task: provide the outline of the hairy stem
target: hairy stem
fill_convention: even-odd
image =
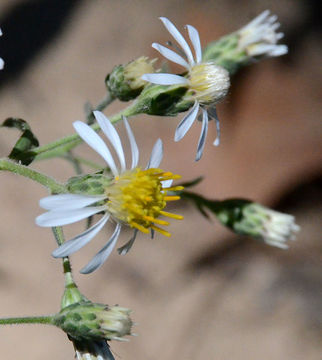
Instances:
[[[47,316],[42,316],[26,317],[22,317],[4,318],[0,318],[0,325],[4,325],[21,324],[43,324],[54,325],[53,322],[53,317],[54,316],[51,315]]]
[[[65,281],[65,290],[61,302],[61,308],[65,308],[67,306],[87,299],[80,293],[72,275],[72,270],[70,262],[69,257],[65,257],[62,259],[63,263],[63,269]],[[60,247],[65,241],[63,232],[62,227],[53,227],[52,230],[57,243]]]
[[[32,151],[35,155],[35,160],[42,160],[63,155],[78,145],[82,143],[82,140],[77,133],[72,135],[68,136],[50,143],[33,149]],[[134,116],[137,112],[135,104],[133,104],[110,118],[110,121],[114,124],[121,120],[122,120],[122,116]],[[100,126],[96,123],[91,125],[92,129],[96,131],[100,130]]]
[[[66,192],[65,186],[57,182],[57,181],[50,177],[28,167],[14,162],[8,159],[4,158],[0,160],[0,170],[8,171],[25,177],[35,181],[48,188],[54,194]]]

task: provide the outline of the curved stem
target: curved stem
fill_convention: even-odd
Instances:
[[[61,156],[67,152],[83,142],[81,138],[80,138],[78,134],[74,134],[69,136],[68,136],[50,143],[33,149],[32,151],[35,156],[35,160],[42,160],[54,157]],[[117,114],[111,117],[110,120],[113,124],[118,122],[118,121],[122,120],[122,116],[134,116],[137,112],[136,105],[135,103],[130,106]],[[91,125],[92,129],[96,131],[100,130],[100,126],[96,123]]]
[[[8,159],[4,158],[0,160],[0,170],[9,171],[33,180],[50,189],[51,193],[62,193],[66,192],[65,186],[57,182],[56,180],[28,167],[14,162]]]
[[[53,322],[53,317],[55,316],[50,315],[48,316],[44,316],[26,317],[22,317],[4,318],[0,318],[0,325],[4,325],[21,324],[41,324],[54,325]]]

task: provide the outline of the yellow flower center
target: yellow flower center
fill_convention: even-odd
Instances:
[[[143,170],[136,168],[130,171],[127,171],[115,178],[114,182],[106,188],[108,210],[116,220],[135,228],[147,234],[150,228],[155,230],[166,236],[172,236],[169,232],[155,225],[168,225],[170,223],[157,217],[162,216],[178,219],[184,219],[181,215],[174,214],[163,211],[168,201],[180,200],[180,196],[168,196],[166,191],[178,191],[184,188],[181,186],[176,186],[163,188],[163,181],[172,179],[172,180],[180,178],[180,175],[175,175],[170,172],[164,172],[163,170],[154,168]]]
[[[229,74],[227,70],[222,67],[210,62],[193,65],[189,72],[190,88],[193,94],[197,101],[204,105],[208,105],[216,103],[223,99],[226,95],[228,91],[230,84]]]

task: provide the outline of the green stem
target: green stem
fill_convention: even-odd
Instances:
[[[4,158],[0,160],[0,170],[9,171],[33,180],[50,189],[51,193],[62,193],[66,192],[65,186],[59,183],[54,179],[36,171],[28,167],[14,162],[8,159]]]
[[[82,143],[82,140],[77,133],[72,135],[68,136],[45,145],[39,147],[32,150],[33,154],[36,155],[35,160],[42,160],[50,158],[64,155],[68,151],[69,151],[81,143]],[[118,122],[118,121],[122,120],[122,116],[132,116],[138,113],[136,108],[136,104],[134,102],[132,105],[118,113],[110,118],[110,120],[113,124]],[[91,125],[92,129],[96,131],[100,130],[100,126],[96,123]]]
[[[95,110],[101,111],[103,110],[110,104],[115,100],[115,96],[114,98],[110,93],[111,92],[107,92],[105,97],[104,98],[95,108]]]
[[[22,324],[43,324],[54,325],[53,320],[54,316],[50,315],[51,316],[42,316],[28,317],[24,317],[4,318],[0,318],[0,325]]]
[[[83,157],[73,156],[74,160],[78,162],[80,164],[86,165],[90,167],[95,170],[101,170],[102,168],[102,166],[90,160],[82,158]]]
[[[66,159],[70,162],[71,162],[77,175],[78,175],[82,174],[82,170],[81,165],[79,161],[74,155],[71,150],[67,152],[64,157]]]
[[[110,93],[111,92],[107,92],[103,100],[94,108],[93,109],[90,103],[85,104],[85,108],[87,124],[90,125],[94,123],[95,119],[93,112],[95,110],[102,111],[110,104],[115,100],[115,96],[114,98]]]
[[[65,257],[62,259],[63,263],[63,269],[65,281],[65,290],[61,302],[61,308],[65,308],[65,307],[78,302],[86,300],[86,298],[82,295],[78,289],[76,284],[73,279],[71,266],[70,261],[68,257]],[[59,246],[63,244],[65,241],[63,232],[62,227],[53,227],[52,230],[55,237],[56,241]]]

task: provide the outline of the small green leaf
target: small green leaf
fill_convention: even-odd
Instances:
[[[200,176],[194,179],[193,180],[178,184],[179,185],[183,186],[185,188],[196,186],[198,184],[202,181],[203,181],[203,176]]]
[[[32,132],[30,127],[27,122],[22,119],[16,118],[8,118],[2,123],[1,127],[15,128],[21,131],[22,133],[8,157],[11,159],[21,163],[24,165],[29,165],[33,160],[36,154],[30,150],[34,148],[39,146],[39,142]]]

